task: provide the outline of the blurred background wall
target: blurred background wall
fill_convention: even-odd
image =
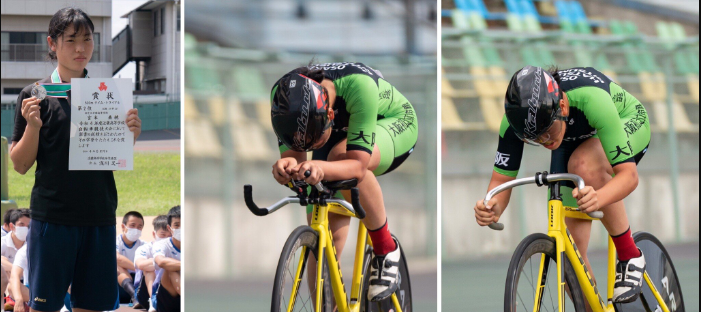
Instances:
[[[185,74],[185,200],[188,249],[186,264],[187,280],[233,280],[260,277],[272,287],[274,271],[285,239],[294,228],[306,223],[304,207],[289,206],[265,218],[253,216],[243,202],[243,184],[252,184],[255,200],[263,207],[293,193],[275,182],[271,176],[271,166],[280,157],[270,121],[270,89],[277,79],[294,68],[305,65],[315,56],[317,62],[361,62],[381,71],[387,80],[408,98],[417,111],[419,122],[419,140],[414,153],[398,170],[380,178],[392,230],[400,238],[410,263],[431,268],[435,276],[436,238],[436,172],[437,126],[436,3],[431,1],[234,1],[230,2],[192,0],[186,3]],[[353,249],[348,249],[343,255],[344,272],[349,276]],[[354,235],[349,235],[348,247],[354,245]],[[352,232],[358,227],[355,221],[351,225]]]
[[[652,136],[649,150],[638,167],[640,182],[637,190],[624,200],[633,231],[649,231],[662,240],[672,256],[684,292],[687,311],[699,311],[699,296],[687,295],[698,293],[699,241],[699,65],[698,61],[699,7],[697,1],[627,0],[590,0],[586,1],[538,0],[441,0],[442,50],[441,77],[442,193],[442,228],[442,311],[465,311],[465,294],[469,294],[470,311],[497,311],[503,309],[503,289],[511,254],[519,242],[530,233],[547,231],[546,190],[533,185],[516,188],[513,193],[510,205],[500,220],[507,227],[502,233],[476,225],[473,209],[475,202],[485,196],[495,157],[505,91],[512,73],[526,65],[570,67],[592,66],[605,73],[643,103],[650,117]],[[593,225],[588,255],[601,291],[606,285],[606,230],[598,222]],[[519,177],[532,176],[535,172],[549,170],[550,152],[543,148],[526,146]]]

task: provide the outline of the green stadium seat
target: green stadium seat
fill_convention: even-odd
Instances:
[[[255,101],[264,98],[268,98],[269,94],[269,90],[265,84],[262,75],[258,69],[254,67],[244,66],[234,66],[233,71],[232,69],[233,80],[235,84],[235,93],[238,98],[245,100]]]

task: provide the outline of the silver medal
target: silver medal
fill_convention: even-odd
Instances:
[[[47,92],[45,88],[41,85],[39,83],[35,83],[31,91],[31,95],[40,100],[42,100],[46,98]]]

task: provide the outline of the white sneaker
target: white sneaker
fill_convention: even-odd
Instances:
[[[60,312],[69,312],[69,310],[65,305],[61,308]]]
[[[645,258],[640,250],[641,256],[623,262],[617,261],[616,266],[616,277],[614,286],[613,303],[627,303],[636,301],[642,290],[643,276],[646,266]]]
[[[149,308],[148,312],[156,312],[156,309],[152,303],[151,298],[148,299],[149,304]]]
[[[382,256],[373,255],[371,262],[371,267],[369,285],[367,296],[368,300],[375,301],[381,301],[391,296],[398,288],[399,273],[398,267],[401,256],[399,245],[395,239],[396,249],[386,255]]]

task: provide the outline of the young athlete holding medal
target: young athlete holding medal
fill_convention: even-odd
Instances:
[[[114,246],[117,200],[117,191],[112,171],[68,171],[69,162],[71,78],[88,78],[86,66],[89,62],[94,48],[93,36],[94,26],[89,16],[78,8],[63,8],[54,14],[50,22],[47,39],[50,59],[57,61],[57,67],[51,76],[24,88],[18,98],[10,156],[18,173],[24,174],[36,163],[35,183],[32,190],[30,208],[33,215],[27,240],[29,266],[30,307],[34,311],[58,311],[63,305],[63,300],[70,284],[73,312],[114,310],[118,292]],[[141,122],[136,109],[130,109],[125,120],[136,141],[141,132]]]

